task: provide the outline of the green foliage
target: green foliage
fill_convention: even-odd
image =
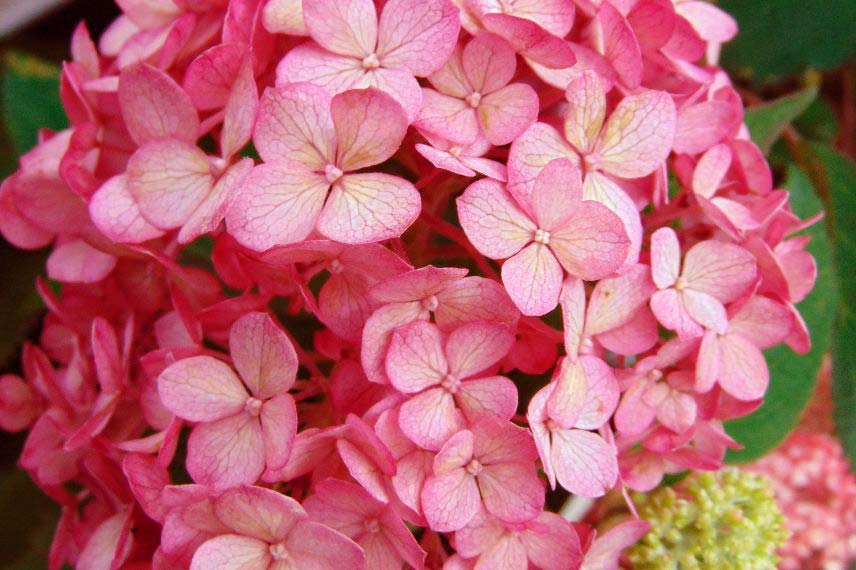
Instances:
[[[3,58],[3,72],[0,81],[0,107],[7,132],[17,153],[21,155],[36,144],[39,129],[44,128],[59,130],[67,127],[67,120],[62,107],[59,94],[59,72],[56,67],[33,57],[16,52],[7,52]]]
[[[728,463],[742,463],[757,459],[778,445],[796,425],[802,411],[810,400],[824,353],[829,349],[832,331],[832,316],[836,307],[837,291],[830,239],[825,224],[821,222],[808,229],[811,240],[808,250],[815,256],[819,270],[818,278],[814,289],[798,307],[811,333],[812,347],[807,355],[797,355],[787,346],[781,345],[769,350],[765,353],[770,371],[771,382],[763,406],[751,415],[727,423],[726,428],[729,434],[745,447],[741,450],[730,451],[726,457]],[[794,211],[804,219],[823,209],[808,176],[792,163],[788,168],[785,186],[791,193],[791,205]]]
[[[748,109],[745,114],[745,122],[750,131],[753,139],[766,156],[775,141],[779,138],[786,127],[804,112],[817,97],[817,87],[809,86],[800,91],[764,104]]]
[[[27,474],[16,469],[0,472],[0,510],[4,515],[0,520],[0,543],[4,544],[0,552],[0,570],[39,570],[47,567],[46,558],[58,515],[59,508],[31,482]]]
[[[791,73],[799,72],[808,68],[831,69],[856,56],[856,3],[852,0],[824,0],[820,2],[808,2],[800,0],[720,0],[719,6],[734,16],[738,21],[740,32],[735,39],[723,48],[722,65],[739,75],[750,78],[756,84],[765,83]]]
[[[831,142],[837,138],[839,130],[837,123],[837,118],[832,108],[822,98],[816,98],[808,107],[793,123],[794,126],[802,136],[809,139],[818,141]]]

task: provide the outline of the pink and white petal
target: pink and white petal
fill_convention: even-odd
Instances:
[[[634,544],[648,532],[650,525],[647,521],[632,519],[615,526],[596,538],[585,555],[583,565],[588,570],[619,570],[619,559],[626,548]]]
[[[283,393],[272,398],[262,404],[260,419],[264,449],[266,470],[277,470],[283,468],[289,459],[297,429],[298,421],[297,411],[293,397],[289,394]]]
[[[556,513],[544,512],[536,518],[533,527],[518,535],[519,539],[525,547],[530,562],[543,570],[561,570],[568,567],[574,568],[579,567],[582,557],[580,540],[572,525]]]
[[[481,499],[475,479],[462,467],[440,475],[431,477],[425,482],[421,496],[422,509],[428,522],[429,527],[436,532],[449,532],[464,528],[476,514],[481,504]]]
[[[630,320],[638,310],[646,305],[650,297],[656,289],[652,281],[649,266],[637,264],[629,268],[619,276],[599,281],[591,295],[589,302],[589,308],[586,320],[586,331],[593,335],[614,329]]]
[[[511,7],[513,15],[533,21],[550,33],[562,38],[570,32],[574,19],[574,4],[566,0],[516,0]]]
[[[298,360],[293,345],[285,333],[276,325],[268,314],[263,312],[250,312],[237,319],[230,329],[229,338],[230,353],[235,366],[245,384],[256,398],[266,399],[287,391],[292,387],[297,372]]]
[[[236,375],[227,364],[208,356],[195,356],[173,363],[162,372],[158,378],[158,393],[163,404],[171,411],[185,420],[197,422],[208,422],[218,420],[236,414],[242,410],[248,397],[247,392]]]
[[[482,98],[481,102],[478,108],[478,119],[487,139],[494,145],[504,145],[513,141],[538,119],[539,103],[537,94],[531,86],[521,83],[513,83]]]
[[[651,271],[653,281],[658,288],[663,289],[670,287],[675,284],[680,274],[680,245],[677,235],[673,229],[665,227],[654,232],[651,237]]]
[[[596,340],[606,349],[617,354],[628,356],[642,353],[653,347],[659,340],[658,322],[648,307],[643,307],[627,322],[613,329],[597,335]]]
[[[127,176],[123,174],[109,179],[97,190],[90,200],[89,205],[90,215],[95,226],[106,236],[113,241],[121,243],[141,243],[161,236],[164,232],[151,224],[143,217],[136,202],[131,194],[129,189]]]
[[[697,244],[688,251],[684,260],[683,276],[690,288],[711,295],[723,303],[728,303],[740,297],[755,280],[757,276],[757,266],[754,256],[747,250],[737,245],[717,240],[708,240]]]
[[[307,518],[305,511],[297,501],[288,496],[273,490],[256,486],[239,486],[227,490],[217,497],[213,506],[214,512],[218,520],[236,533],[272,543],[283,538],[294,528],[295,524]]]
[[[500,162],[479,157],[462,156],[459,160],[465,167],[473,170],[485,176],[499,181],[503,183],[507,183],[507,169],[505,165]]]
[[[503,521],[513,523],[527,522],[537,516],[543,509],[545,494],[544,485],[538,477],[532,464],[511,462],[485,465],[476,478],[486,510]]]
[[[72,240],[54,248],[47,260],[46,265],[47,274],[49,278],[65,283],[96,283],[105,278],[116,267],[117,257],[92,247],[83,240]]]
[[[564,269],[570,274],[585,280],[596,280],[608,276],[622,266],[627,258],[630,242],[622,220],[607,207],[597,201],[583,200],[573,217],[567,220],[563,226],[551,232],[549,246]]]
[[[428,319],[428,312],[423,310],[419,301],[409,303],[391,303],[376,310],[366,322],[363,331],[361,352],[360,350],[361,363],[368,379],[373,382],[384,384],[389,382],[385,368],[385,359],[393,331],[398,327],[403,326],[418,319]]]
[[[358,341],[366,321],[377,306],[368,295],[369,287],[366,277],[362,274],[354,272],[343,272],[331,276],[321,289],[318,295],[318,318],[339,337],[351,341]]]
[[[386,93],[395,99],[405,111],[408,124],[414,121],[418,115],[422,104],[422,89],[416,79],[409,72],[398,69],[381,67],[364,74],[354,86],[356,88],[365,88],[374,87]]]
[[[579,430],[558,430],[553,433],[552,459],[557,478],[562,487],[576,495],[593,498],[603,496],[616,482],[618,475],[617,453],[615,449],[595,433]]]
[[[728,327],[728,319],[725,308],[716,298],[701,292],[691,289],[686,289],[680,292],[683,305],[686,312],[694,321],[706,328],[723,335]]]
[[[221,154],[224,158],[231,157],[240,151],[249,141],[255,125],[259,104],[259,99],[251,61],[246,60],[235,80],[225,108],[220,144]]]
[[[491,413],[505,420],[510,420],[517,408],[518,400],[517,389],[513,382],[502,376],[493,376],[463,382],[456,395],[456,401],[469,423],[476,421],[478,417],[486,413]]]
[[[689,1],[676,4],[675,8],[676,12],[688,20],[701,38],[709,42],[723,43],[731,40],[736,34],[738,30],[737,23],[734,18],[720,8],[706,2],[698,1]]]
[[[593,356],[585,355],[580,358],[580,363],[586,377],[586,392],[584,405],[574,427],[582,429],[599,429],[607,422],[615,410],[619,400],[620,390],[612,368],[600,358]]]
[[[335,568],[363,570],[367,570],[365,555],[362,549],[350,539],[332,529],[319,523],[306,521],[298,524],[288,536],[285,544],[286,550],[297,568],[308,570],[327,570]],[[285,570],[285,568],[275,566],[270,570]]]
[[[436,90],[447,95],[458,98],[463,99],[470,95],[474,90],[467,77],[463,67],[463,51],[462,46],[458,44],[444,65],[438,70],[427,77],[428,81]]]
[[[449,371],[449,365],[443,350],[443,344],[440,331],[435,325],[425,321],[416,321],[393,331],[386,357],[386,369],[387,375],[394,387],[405,394],[416,393],[441,382]]]
[[[514,76],[516,69],[516,54],[508,42],[500,36],[490,33],[479,33],[464,48],[462,56],[462,66],[468,85],[472,89],[463,96],[475,92],[485,95],[490,94],[506,86]]]
[[[253,159],[245,158],[231,166],[219,179],[209,194],[195,210],[181,228],[178,234],[178,242],[182,244],[190,243],[198,237],[215,231],[222,221],[235,198],[244,180],[253,168]]]
[[[139,145],[162,138],[173,137],[192,144],[197,138],[199,126],[199,119],[190,98],[172,78],[163,71],[147,64],[140,64],[123,70],[119,78],[118,95],[121,112],[131,138]]]
[[[303,19],[310,36],[324,48],[334,53],[361,59],[370,54],[374,53],[378,35],[377,14],[372,0],[303,0]]]
[[[403,109],[394,99],[382,91],[372,88],[364,90],[353,90],[334,96],[331,103],[330,111],[338,143],[336,165],[345,172],[357,170],[378,164],[388,159],[399,147],[407,130],[408,122]]]
[[[493,259],[503,259],[513,255],[531,241],[536,228],[535,224],[514,203],[502,184],[494,180],[484,179],[471,184],[457,200],[457,210],[460,223],[470,242],[484,255]]]
[[[346,174],[334,185],[331,194],[318,219],[318,229],[325,237],[345,244],[364,244],[399,237],[417,218],[421,209],[421,196],[411,183],[399,177],[381,173]]]
[[[643,65],[641,49],[631,27],[619,11],[609,2],[603,2],[588,29],[591,42],[597,51],[610,61],[621,82],[628,88],[632,90],[638,87],[642,81]]]
[[[399,413],[399,426],[406,436],[419,446],[431,450],[437,450],[453,435],[465,427],[465,420],[461,412],[456,408],[453,396],[443,388],[435,387],[427,390],[413,397],[402,404]]]
[[[732,318],[729,324],[729,330],[751,340],[759,349],[767,349],[783,341],[791,330],[794,322],[792,313],[783,305],[769,298],[761,296],[753,296]]]
[[[296,36],[305,36],[309,33],[306,27],[303,12],[303,0],[270,0],[264,7],[262,13],[262,21],[264,26],[267,31],[273,34],[284,34]]]
[[[482,16],[482,23],[487,31],[503,36],[519,54],[546,67],[554,69],[562,69],[572,66],[576,60],[575,55],[568,42],[550,33],[531,20],[502,13],[490,13]]]
[[[704,329],[689,315],[684,306],[681,293],[673,289],[669,288],[654,293],[651,298],[650,307],[657,319],[665,328],[677,332],[682,340],[687,340],[704,335]]]
[[[598,201],[606,206],[622,220],[626,232],[630,241],[626,258],[620,270],[625,269],[638,262],[642,243],[643,234],[640,214],[634,200],[614,181],[607,176],[597,171],[590,171],[586,177],[583,188],[583,199]]]
[[[512,143],[509,154],[508,165],[508,190],[525,208],[529,207],[531,193],[537,176],[549,162],[558,158],[567,158],[577,166],[581,163],[579,157],[555,128],[545,123],[537,122],[530,127]]]
[[[304,166],[294,163],[279,163],[258,164],[246,177],[226,216],[226,224],[230,234],[242,245],[256,251],[264,251],[276,245],[293,243],[303,240],[312,232],[320,215],[328,192],[329,182],[320,174],[306,170]]]
[[[440,69],[455,48],[461,25],[458,10],[449,0],[389,0],[385,5],[380,17],[377,46],[377,56],[384,67],[404,70],[416,76],[425,77]]]
[[[675,135],[676,111],[671,95],[665,92],[651,90],[624,98],[610,116],[595,147],[598,167],[609,174],[624,178],[638,178],[650,174],[665,161],[671,151]]]
[[[263,162],[273,162],[286,160],[299,163],[313,170],[321,170],[333,160],[335,137],[333,124],[330,113],[331,95],[322,88],[312,84],[298,83],[267,89],[262,96],[253,138],[256,147]]]
[[[464,467],[471,462],[474,451],[474,436],[472,432],[468,430],[461,430],[448,440],[434,457],[432,467],[433,473],[437,475],[443,474],[458,468]]]
[[[553,386],[546,403],[546,411],[548,416],[562,428],[569,429],[575,426],[587,403],[588,381],[584,368],[579,361],[573,361],[569,358],[563,358],[559,370],[551,384]]]
[[[201,423],[193,429],[188,440],[188,450],[186,463],[187,471],[196,483],[212,486],[217,489],[224,489],[238,485],[255,483],[264,471],[265,461],[263,438],[260,423],[257,418],[243,412],[212,422]]]
[[[585,287],[581,280],[571,277],[564,282],[559,301],[561,306],[565,351],[573,361],[577,359],[586,329],[586,310]]]
[[[475,140],[478,135],[479,126],[476,111],[463,100],[458,98],[449,96],[427,88],[422,88],[422,106],[413,124],[419,129],[444,138],[453,143],[465,145]]]
[[[462,324],[480,320],[492,321],[505,324],[511,327],[515,327],[519,318],[519,313],[502,285],[495,280],[474,276],[470,276],[450,284],[437,295],[439,306],[434,313],[435,321],[442,331],[449,331]]]
[[[313,42],[308,42],[291,49],[279,63],[276,69],[276,87],[282,87],[292,83],[308,82],[323,88],[332,95],[356,87],[366,74],[359,59],[351,57],[334,54],[322,48]]]
[[[605,89],[603,81],[595,71],[585,70],[568,84],[565,94],[569,103],[569,107],[564,120],[564,132],[566,140],[574,147],[584,154],[592,150],[605,120],[606,106]]]
[[[269,551],[269,544],[254,538],[232,534],[226,534],[209,539],[200,546],[193,555],[190,570],[204,570],[214,568],[226,570],[267,570],[272,560]]]
[[[153,225],[164,230],[178,227],[184,224],[209,193],[214,185],[214,180],[208,158],[203,152],[196,147],[177,139],[171,138],[151,142],[137,150],[128,162],[127,177],[129,190],[138,203],[141,214]]]
[[[422,144],[415,144],[416,151],[437,168],[467,177],[476,177],[476,171],[470,168],[459,158],[454,156],[448,152],[436,149],[434,147]]]
[[[502,280],[511,299],[524,315],[541,316],[553,310],[558,303],[563,277],[562,267],[547,246],[533,243],[520,251],[503,264],[501,272]]]
[[[719,338],[720,366],[719,383],[723,390],[739,400],[744,401],[751,401],[761,399],[765,393],[769,383],[769,371],[764,357],[759,348],[749,340],[738,334],[731,333]]]
[[[467,378],[485,370],[494,365],[505,357],[515,342],[515,338],[510,328],[502,324],[490,322],[473,322],[460,326],[451,333],[445,343],[445,350],[448,360],[450,373],[459,379]]]
[[[707,150],[701,157],[696,165],[692,178],[692,186],[693,192],[709,199],[712,198],[721,185],[723,179],[727,173],[732,161],[732,153],[728,145],[718,144]]]
[[[697,415],[697,407],[695,399],[691,395],[675,390],[670,390],[665,399],[657,406],[657,420],[667,428],[677,433],[683,433],[690,429],[696,421]]]
[[[569,159],[555,159],[549,163],[536,178],[531,197],[531,203],[537,224],[540,229],[551,232],[561,227],[574,215],[582,200],[582,183],[579,171]]]

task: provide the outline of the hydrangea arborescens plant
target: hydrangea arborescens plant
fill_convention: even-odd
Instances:
[[[95,44],[83,24],[72,37],[71,59],[62,69],[61,96],[71,127],[46,133],[0,188],[0,232],[23,249],[50,248],[46,277],[36,284],[47,308],[39,340],[23,347],[21,373],[0,378],[0,427],[29,432],[20,465],[63,509],[50,554],[50,567],[171,569],[366,568],[613,570],[649,525],[632,518],[605,532],[565,520],[550,508],[574,497],[597,498],[612,490],[649,491],[671,472],[721,469],[726,449],[737,447],[722,425],[759,407],[770,381],[762,350],[784,342],[801,354],[809,349],[809,335],[796,307],[812,288],[817,270],[785,191],[774,188],[771,170],[744,127],[742,101],[717,62],[720,46],[737,32],[734,20],[709,3],[683,0],[125,0],[119,17]]]

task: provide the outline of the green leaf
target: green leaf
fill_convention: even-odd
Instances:
[[[816,98],[818,92],[816,87],[810,86],[798,92],[749,109],[745,113],[745,122],[750,131],[753,139],[766,156],[772,145],[781,135],[785,128],[805,111]]]
[[[803,137],[816,141],[831,142],[837,138],[839,131],[835,111],[822,98],[817,98],[809,106],[793,123],[794,126]]]
[[[825,223],[821,222],[806,230],[812,239],[807,249],[814,255],[819,269],[817,281],[813,290],[798,307],[811,333],[812,347],[807,355],[797,355],[788,347],[781,345],[766,351],[771,381],[763,406],[749,416],[728,422],[726,428],[729,434],[745,447],[741,450],[728,452],[726,458],[727,463],[743,463],[757,459],[781,443],[797,424],[800,414],[811,398],[823,356],[829,348],[832,332],[832,316],[837,302],[837,291],[831,244]],[[791,207],[803,219],[813,215],[822,209],[809,177],[795,165],[789,164],[785,186],[791,193]]]
[[[827,69],[835,68],[856,55],[856,3],[852,0],[825,0],[815,3],[798,0],[721,0],[718,5],[737,19],[740,29],[736,38],[723,47],[722,62],[725,67],[743,77],[750,78],[757,84],[765,83],[783,76],[810,68]]]
[[[48,552],[53,534],[59,515],[59,508],[33,484],[25,473],[17,469],[0,471],[0,508],[4,514],[0,522],[0,541],[4,545],[0,552],[0,570],[29,570],[46,569]]]
[[[0,81],[0,108],[6,129],[16,151],[21,155],[36,144],[39,129],[45,128],[60,130],[68,125],[59,94],[59,70],[54,66],[31,56],[16,52],[7,52],[3,57],[3,72]]]

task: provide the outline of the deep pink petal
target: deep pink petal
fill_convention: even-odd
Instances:
[[[233,84],[247,56],[246,46],[235,41],[214,46],[203,52],[192,61],[185,72],[182,85],[185,91],[190,97],[197,109],[204,110],[212,110],[224,107],[229,99]]]
[[[133,140],[139,145],[161,138],[174,137],[192,144],[196,139],[199,126],[199,120],[190,98],[173,79],[163,71],[147,64],[141,64],[124,70],[120,76],[118,91],[119,103],[126,126]]]
[[[339,168],[346,172],[360,169],[378,164],[388,159],[399,147],[407,129],[408,121],[401,106],[392,97],[381,91],[372,88],[365,90],[353,90],[337,95],[332,99],[330,111],[338,142],[336,163]]]
[[[199,424],[193,430],[188,440],[188,451],[186,463],[187,471],[195,482],[223,489],[237,485],[255,483],[264,470],[265,461],[262,431],[258,419],[245,413],[239,413],[213,422]]]
[[[632,89],[638,87],[642,80],[643,66],[641,50],[632,29],[620,12],[609,2],[604,2],[590,25],[589,33],[596,50],[612,63],[614,69],[623,84]]]
[[[482,20],[485,29],[506,39],[519,54],[548,68],[560,69],[572,66],[577,61],[569,43],[549,32],[531,20],[503,13],[491,13],[483,15]]]
[[[504,262],[501,273],[503,282],[512,300],[524,315],[537,316],[546,314],[557,305],[563,277],[562,267],[548,247],[534,242]]]
[[[382,66],[406,70],[416,76],[425,77],[438,70],[454,50],[460,27],[460,19],[457,8],[448,0],[389,0],[384,7],[380,18],[377,48],[377,54]]]
[[[378,31],[377,15],[374,4],[371,0],[304,0],[303,4],[304,22],[309,33],[316,42],[326,49],[334,53],[361,59],[375,51]]]
[[[275,324],[267,313],[253,312],[246,314],[237,320],[230,329],[229,343],[230,353],[241,378],[255,397],[261,399],[267,399],[290,389],[294,382],[298,365],[297,356],[291,342],[285,333]]]
[[[158,379],[158,392],[163,403],[172,412],[189,421],[213,421],[228,417],[241,411],[248,397],[247,392],[236,375],[227,364],[208,356],[194,356],[172,364],[162,372]]]

